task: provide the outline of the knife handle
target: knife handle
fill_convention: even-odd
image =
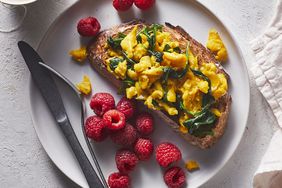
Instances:
[[[76,157],[85,176],[90,188],[104,188],[104,186],[100,180],[96,172],[90,162],[79,142],[70,123],[68,118],[66,114],[62,116],[58,122],[58,123],[62,130]]]

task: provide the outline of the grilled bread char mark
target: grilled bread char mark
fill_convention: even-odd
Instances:
[[[114,36],[120,32],[129,33],[133,27],[137,25],[139,29],[148,24],[139,20],[135,20],[130,22],[121,24],[100,32],[98,36],[89,44],[88,49],[88,57],[91,63],[94,68],[100,75],[104,77],[118,88],[121,86],[121,81],[117,79],[114,75],[107,70],[107,66],[105,61],[108,57],[105,47],[108,37]],[[199,147],[203,149],[208,148],[218,141],[224,133],[227,123],[228,116],[230,111],[231,100],[231,96],[227,93],[219,99],[218,109],[221,111],[221,115],[213,129],[214,135],[207,135],[201,138],[188,134],[184,134],[179,131],[179,126],[177,122],[170,118],[167,114],[162,111],[155,110],[154,113],[165,121],[173,130],[177,132],[185,139],[190,143]],[[190,49],[193,54],[198,57],[199,66],[200,65],[207,62],[211,62],[215,63],[218,68],[218,73],[224,73],[228,78],[228,74],[224,71],[222,67],[216,60],[213,54],[201,44],[191,37],[184,29],[179,26],[174,26],[168,23],[166,23],[162,30],[172,33],[172,37],[180,43],[180,48],[185,50],[188,42],[190,43]]]

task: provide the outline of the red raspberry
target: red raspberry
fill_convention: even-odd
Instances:
[[[185,183],[185,179],[186,179],[184,171],[179,167],[172,167],[167,170],[166,171],[164,175],[164,180],[166,184],[169,188],[178,188],[182,187]]]
[[[154,121],[152,116],[148,113],[144,113],[140,114],[137,118],[136,123],[136,127],[138,131],[141,135],[146,136],[152,133],[154,128],[153,127]]]
[[[99,22],[96,18],[92,17],[87,17],[80,20],[79,21],[77,25],[77,29],[78,33],[82,36],[96,36],[98,33],[101,27]]]
[[[106,130],[105,128],[106,126],[103,121],[104,120],[99,117],[94,115],[95,116],[92,116],[88,117],[85,123],[85,130],[87,137],[88,137],[98,142],[103,141],[107,136],[108,135]]]
[[[114,8],[118,11],[125,11],[129,9],[133,4],[133,1],[135,0],[113,0],[113,4]]]
[[[112,95],[108,93],[97,93],[91,98],[90,105],[91,109],[93,109],[94,113],[99,116],[103,116],[105,112],[107,112],[109,110],[114,108],[115,106],[115,101]]]
[[[134,147],[134,150],[139,159],[143,161],[148,160],[151,156],[153,152],[154,147],[152,141],[148,139],[139,138],[136,143]]]
[[[135,110],[135,104],[133,100],[128,99],[125,97],[123,97],[118,103],[116,107],[116,109],[124,114],[126,118],[127,119],[131,118],[134,114]]]
[[[182,157],[182,155],[180,151],[177,146],[176,146],[171,143],[165,142],[165,143],[158,144],[160,145],[156,148],[156,159],[159,164],[163,167],[167,167],[168,166],[172,163],[181,159]]]
[[[134,0],[134,2],[135,6],[139,8],[140,9],[145,10],[150,8],[154,5],[155,1],[156,0]]]
[[[113,109],[108,111],[103,115],[103,119],[108,129],[113,130],[118,130],[124,128],[125,124],[125,115],[117,110]]]
[[[137,133],[136,129],[131,125],[127,123],[123,129],[116,131],[111,134],[111,138],[113,142],[119,145],[126,147],[128,147],[135,143],[136,140],[138,136]]]
[[[128,175],[122,174],[118,172],[114,173],[112,173],[108,178],[108,184],[110,188],[129,188],[130,186],[130,177]]]
[[[133,171],[139,160],[135,153],[132,152],[128,150],[120,149],[122,150],[117,151],[115,158],[116,163],[118,170],[122,173],[127,174],[131,171]]]

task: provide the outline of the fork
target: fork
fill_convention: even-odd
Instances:
[[[108,188],[108,186],[102,171],[97,159],[97,158],[93,149],[88,138],[87,138],[84,127],[84,113],[85,105],[81,96],[81,93],[78,91],[73,83],[60,73],[56,71],[56,70],[49,66],[44,63],[39,62],[40,65],[48,71],[54,74],[70,87],[76,95],[80,102],[81,110],[81,128],[88,148],[90,152],[92,158],[99,174],[103,184],[105,188]]]

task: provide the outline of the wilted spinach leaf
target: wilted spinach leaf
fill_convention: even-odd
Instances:
[[[214,125],[214,124],[217,119],[217,118],[213,113],[208,110],[205,111],[197,116],[193,118],[187,120],[182,124],[188,128],[190,134],[193,135],[196,131],[200,132],[200,128],[204,127],[208,125]]]
[[[111,48],[117,50],[115,49],[119,49],[121,48],[120,44],[122,40],[126,37],[126,35],[122,33],[120,33],[119,32],[118,37],[114,38],[110,37],[107,39],[107,42],[108,44]]]
[[[208,82],[208,88],[209,86],[208,93],[203,95],[202,104],[203,107],[210,103],[214,102],[215,100],[213,96],[211,94],[211,82],[209,78],[200,71],[199,70],[191,69],[191,70],[195,75],[200,77],[206,81]]]
[[[123,59],[121,58],[116,57],[111,59],[110,60],[110,65],[109,65],[112,71],[113,70],[114,71],[117,67],[119,63],[123,61]]]
[[[162,62],[163,60],[163,53],[161,52],[148,50],[149,54],[156,57],[156,61],[158,62]]]
[[[122,54],[126,61],[127,61],[127,65],[128,69],[133,69],[135,63],[136,65],[136,63],[132,58],[131,60],[123,50],[122,53]]]
[[[182,98],[180,94],[177,94],[176,96],[177,102],[177,106],[176,106],[178,110],[183,111],[188,114],[193,116],[196,114],[192,112],[191,112],[184,107],[186,106],[184,106]]]
[[[155,107],[159,107],[159,106],[158,102],[154,99],[153,98],[152,103]]]
[[[180,54],[181,53],[181,49],[179,47],[175,47],[174,49],[173,47],[173,51]]]
[[[171,48],[168,44],[166,44],[163,50],[164,52],[168,52]]]

